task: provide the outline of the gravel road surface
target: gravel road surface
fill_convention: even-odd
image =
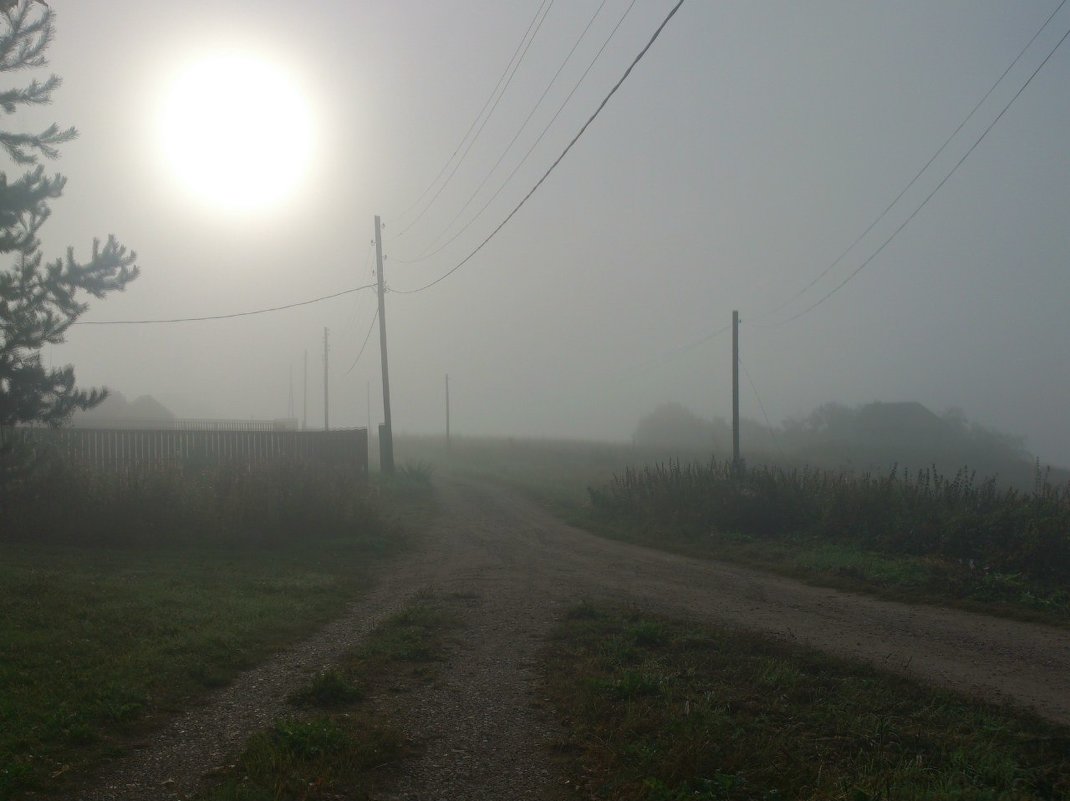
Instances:
[[[745,568],[673,555],[602,539],[566,525],[514,491],[481,481],[442,476],[437,479],[443,511],[416,551],[388,569],[374,591],[335,622],[173,721],[150,743],[111,766],[96,788],[80,796],[87,801],[186,798],[204,778],[232,757],[246,737],[285,711],[284,697],[422,590],[464,594],[470,600],[460,643],[436,682],[413,693],[398,723],[426,746],[382,797],[382,801],[476,801],[566,798],[570,790],[546,746],[562,733],[536,694],[537,657],[547,633],[568,607],[580,599],[620,601],[699,620],[739,626],[810,645],[839,656],[861,660],[970,695],[1025,706],[1054,721],[1070,725],[1070,636],[1065,630],[934,607],[903,604],[812,586]]]

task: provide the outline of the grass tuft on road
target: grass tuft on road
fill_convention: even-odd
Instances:
[[[200,797],[201,801],[275,801],[279,799],[365,799],[389,777],[390,769],[419,748],[391,722],[392,713],[374,700],[383,695],[396,697],[433,679],[439,663],[445,660],[452,632],[459,624],[459,617],[448,600],[426,596],[379,626],[363,644],[291,696],[294,714],[276,721],[269,730],[252,735],[234,766]]]
[[[547,693],[571,732],[560,748],[591,798],[619,801],[731,801],[747,799],[831,799],[847,801],[878,799],[931,799],[935,801],[1066,798],[1070,792],[1070,730],[1048,724],[1026,714],[971,701],[875,669],[830,658],[805,648],[734,630],[699,628],[686,623],[586,603],[566,615],[547,651],[544,682]]]

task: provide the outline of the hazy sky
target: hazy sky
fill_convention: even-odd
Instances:
[[[806,413],[823,401],[918,400],[937,411],[957,405],[972,419],[1027,437],[1029,447],[1043,458],[1070,465],[1070,314],[1070,153],[1070,43],[1063,46],[938,194],[866,269],[813,312],[777,327],[846,278],[919,205],[1070,27],[1070,7],[1063,9],[956,140],[880,225],[816,286],[772,316],[868,226],[963,119],[1059,2],[688,2],[552,177],[486,248],[449,279],[421,295],[387,295],[395,429],[436,432],[443,428],[443,374],[450,373],[455,432],[627,439],[640,416],[662,401],[677,401],[710,418],[730,411],[730,339],[726,334],[678,352],[722,327],[740,309],[742,358],[772,422]],[[54,0],[60,30],[50,58],[66,82],[44,115],[82,131],[56,165],[70,180],[43,237],[52,253],[113,232],[139,253],[143,275],[124,293],[94,304],[85,320],[211,315],[290,303],[368,283],[374,214],[382,214],[389,286],[407,290],[445,273],[497,225],[556,158],[673,5],[673,0],[638,0],[548,134],[486,212],[440,254],[416,264],[401,262],[426,252],[496,162],[601,1],[556,0],[501,101],[446,189],[406,233],[410,209],[458,145],[506,67],[540,1],[424,2],[162,2]],[[75,364],[82,384],[104,384],[131,396],[153,394],[183,416],[286,417],[292,370],[296,416],[303,414],[303,354],[309,353],[309,424],[322,424],[322,329],[331,328],[331,425],[363,425],[367,382],[372,381],[373,418],[380,419],[378,338],[348,375],[375,309],[374,293],[365,292],[305,308],[236,320],[180,325],[76,328],[53,358]],[[313,115],[311,169],[286,202],[256,214],[234,215],[186,192],[164,154],[157,120],[174,75],[184,64],[221,50],[256,53],[290,76]],[[553,88],[460,222],[467,222],[525,154],[629,6],[630,0],[608,0]],[[761,420],[755,393],[744,384],[743,414]],[[282,101],[276,111],[283,121],[301,105]]]

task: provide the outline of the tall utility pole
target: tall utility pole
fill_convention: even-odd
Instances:
[[[328,342],[329,330],[326,326],[324,329],[324,342],[323,346],[324,350],[323,356],[324,364],[324,431],[329,430],[329,347]]]
[[[445,411],[446,415],[445,419],[446,425],[446,445],[448,451],[451,445],[450,430],[450,405],[449,382],[448,372],[445,376]]]
[[[384,424],[381,429],[380,440],[380,468],[383,473],[390,474],[394,473],[394,456],[392,434],[392,425],[390,401],[385,310],[385,294],[380,216],[376,215],[374,219],[375,225],[375,241],[377,265],[378,301],[378,313],[380,332]]]
[[[735,309],[732,313],[732,421],[733,435],[733,466],[738,469],[741,465],[740,452],[739,388],[739,345],[738,341],[739,323],[739,314]]]
[[[304,354],[304,386],[302,430],[307,430],[308,394],[308,351],[306,347]]]
[[[367,383],[366,405],[367,421],[367,426],[366,430],[370,443],[371,423],[371,382],[370,379]]]

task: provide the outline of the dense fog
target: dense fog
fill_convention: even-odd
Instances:
[[[1055,2],[691,3],[683,6],[573,148],[505,226],[455,273],[422,293],[386,293],[395,431],[427,434],[444,430],[444,379],[449,373],[454,434],[630,440],[640,420],[663,403],[677,403],[706,421],[731,414],[730,314],[741,312],[742,414],[768,428],[806,418],[823,404],[918,403],[944,420],[950,408],[987,429],[1023,438],[1024,451],[1056,464],[1070,465],[1067,254],[1070,211],[1070,49],[1055,48],[1070,16],[1060,11],[997,85],[997,81],[1056,8]],[[85,321],[149,320],[222,315],[302,302],[372,282],[374,215],[382,215],[386,281],[390,290],[412,290],[446,274],[484,241],[532,189],[619,80],[674,4],[668,0],[551,3],[200,2],[172,4],[111,0],[107,3],[55,2],[58,30],[49,66],[65,80],[52,105],[10,118],[16,130],[53,120],[81,131],[54,165],[70,180],[42,234],[48,252],[88,251],[93,237],[113,232],[138,253],[142,275],[123,292],[92,303]],[[331,426],[361,426],[382,418],[375,293],[365,290],[289,310],[211,322],[75,327],[45,362],[75,364],[81,384],[109,386],[131,400],[148,395],[179,417],[323,420],[323,331],[329,328]],[[221,54],[252,54],[280,75],[271,114],[212,139],[218,163],[264,143],[266,129],[287,131],[286,141],[254,176],[275,199],[258,208],[232,208],[195,183],[209,179],[168,152],[166,105],[184,68]],[[216,120],[255,89],[221,67],[222,100],[197,112]],[[892,209],[837,263],[837,258],[873,223],[964,120],[965,124]],[[301,150],[300,173],[285,174],[294,150]]]

